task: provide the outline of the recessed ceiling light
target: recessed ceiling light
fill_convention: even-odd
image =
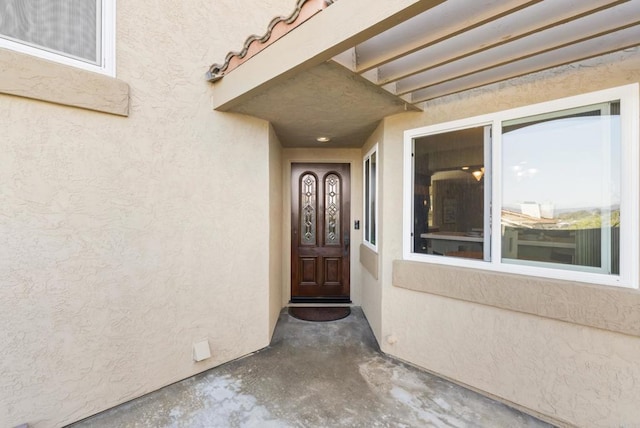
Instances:
[[[469,170],[469,166],[464,166],[460,169],[465,170]]]
[[[325,136],[321,136],[316,138],[317,141],[322,143],[329,142],[331,140],[330,138]]]

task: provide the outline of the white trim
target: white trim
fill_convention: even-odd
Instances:
[[[425,128],[420,128],[413,130],[408,130],[404,132],[403,157],[403,223],[402,228],[403,232],[402,247],[403,258],[410,261],[413,253],[411,248],[413,244],[412,228],[413,206],[413,197],[414,193],[413,184],[413,161],[412,156],[414,145],[414,138],[422,134],[418,131]]]
[[[483,231],[485,236],[491,237],[491,231],[493,230],[491,205],[493,198],[493,182],[492,178],[493,174],[492,151],[493,129],[491,125],[485,125],[484,129],[483,148],[483,157],[485,170],[484,172],[485,188],[483,198]],[[491,261],[492,256],[491,239],[485,239],[483,242],[483,257],[484,261]]]
[[[414,208],[413,204],[414,200],[413,196],[414,192],[413,184],[414,166],[413,158],[414,148],[414,139],[422,136],[429,135],[438,134],[471,128],[479,128],[493,125],[492,119],[495,115],[483,115],[467,119],[463,119],[404,131],[404,152],[403,189],[404,208],[403,215],[403,257],[408,260],[413,260],[411,257],[416,254],[412,252],[413,239],[412,230]],[[491,171],[487,169],[485,173],[491,175]],[[492,249],[491,254],[496,254]]]
[[[102,11],[103,15],[102,24],[102,47],[101,51],[102,55],[102,65],[103,73],[113,77],[116,75],[116,0],[103,0],[102,5]]]
[[[77,59],[70,56],[48,50],[43,47],[39,47],[11,40],[4,37],[0,36],[0,48],[4,48],[58,63],[114,77],[116,68],[115,64],[116,8],[116,0],[102,0],[100,12],[101,16],[101,22],[99,58],[100,64],[94,64],[82,59]]]
[[[379,193],[380,157],[378,151],[378,142],[364,155],[363,160],[363,212],[363,238],[362,240],[363,244],[372,250],[377,253],[378,249],[379,235],[378,231],[379,219]],[[370,211],[370,217],[365,219],[367,210],[366,178],[367,172],[365,166],[367,160],[371,161],[371,157],[375,153],[376,155],[375,193],[374,194],[375,200],[374,209],[375,213]],[[374,228],[375,240],[375,245],[366,239],[366,231],[372,232],[368,229],[371,223],[371,214],[374,214],[375,222]],[[369,179],[371,175],[369,172]]]
[[[639,233],[640,170],[640,84],[635,84],[616,88],[621,91],[625,91],[624,95],[629,104],[623,108],[629,110],[629,115],[623,115],[622,96],[621,100],[621,140],[623,141],[621,159],[630,159],[630,162],[622,162],[622,184],[621,206],[620,273],[627,272],[632,288],[639,288],[638,284],[640,272],[639,261],[640,254]],[[626,236],[630,236],[630,239],[622,239]],[[625,140],[631,144],[624,144]],[[629,255],[623,258],[623,254]]]
[[[404,131],[403,214],[403,258],[409,260],[548,278],[631,288],[638,288],[639,262],[639,231],[640,151],[639,146],[640,84],[632,84],[494,113]],[[541,265],[512,264],[501,260],[501,218],[495,213],[502,203],[502,158],[502,122],[529,116],[612,101],[621,100],[621,140],[622,148],[621,182],[620,275],[615,275],[545,267]],[[414,139],[422,136],[490,124],[493,129],[491,165],[497,166],[491,170],[492,196],[492,229],[490,235],[492,260],[488,262],[484,261],[422,254],[412,252],[413,180],[413,165],[412,156]]]

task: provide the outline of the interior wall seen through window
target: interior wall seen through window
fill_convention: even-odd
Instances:
[[[414,142],[414,252],[427,254],[488,260],[489,252],[485,251],[484,232],[488,220],[485,216],[484,202],[488,188],[485,175],[488,171],[485,165],[485,146],[489,144],[487,137],[488,133],[486,127],[480,126],[430,135],[418,138]]]

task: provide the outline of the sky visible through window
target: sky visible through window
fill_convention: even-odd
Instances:
[[[550,204],[558,211],[564,211],[612,207],[620,207],[620,116],[589,116],[564,118],[533,124],[503,134],[503,207],[519,211],[520,204],[527,202]]]

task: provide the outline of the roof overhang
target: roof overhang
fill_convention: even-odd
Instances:
[[[364,0],[341,0],[306,15],[297,10],[304,19],[304,25],[296,25],[292,18],[286,33],[276,41],[271,40],[268,49],[260,50],[214,83],[214,106],[216,110],[242,113],[270,120],[284,147],[317,147],[316,137],[327,136],[333,138],[329,146],[360,147],[379,121],[386,116],[408,110],[419,110],[425,101],[473,88],[620,50],[636,48],[640,43],[640,0],[565,0],[561,1],[521,0],[399,0],[380,2]],[[298,6],[304,6],[305,0],[299,0]]]

